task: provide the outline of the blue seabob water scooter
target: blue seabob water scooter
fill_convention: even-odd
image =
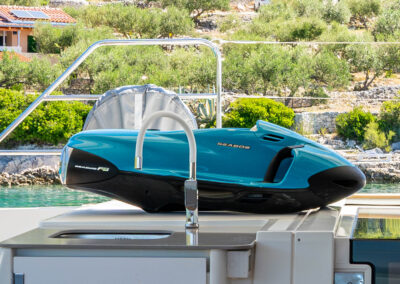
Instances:
[[[365,185],[365,176],[358,168],[333,151],[288,129],[263,121],[259,121],[252,129],[230,128],[193,130],[197,146],[197,177],[199,197],[199,210],[226,210],[256,213],[286,213],[324,206],[353,194]],[[63,150],[62,163],[60,171],[62,182],[70,188],[89,191],[133,204],[149,212],[159,212],[184,210],[184,183],[188,175],[188,142],[184,130],[168,131],[147,131],[143,151],[145,158],[142,170],[135,169],[133,160],[139,130],[102,129],[84,131],[72,137]]]

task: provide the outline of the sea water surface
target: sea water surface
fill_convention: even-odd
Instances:
[[[43,186],[35,185],[33,186],[24,186],[4,187],[0,187],[0,208],[33,207],[65,206],[79,206],[85,204],[93,204],[111,200],[99,195],[77,190],[72,190],[60,185]]]
[[[72,190],[60,185],[44,186],[35,185],[35,186],[0,187],[0,208],[31,207],[67,206],[79,206],[85,204],[93,204],[108,201],[111,199],[99,195],[77,190]],[[367,184],[365,188],[360,191],[360,193],[400,193],[400,183],[394,184]]]

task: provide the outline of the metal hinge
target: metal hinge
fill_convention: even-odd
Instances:
[[[335,273],[335,284],[364,284],[364,273],[360,272],[339,272]]]
[[[24,274],[20,273],[14,273],[14,282],[12,283],[17,284],[24,284]]]

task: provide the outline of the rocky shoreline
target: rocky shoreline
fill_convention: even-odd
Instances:
[[[39,185],[51,185],[60,184],[60,179],[57,171],[49,167],[43,167],[39,168],[33,169],[28,169],[21,173],[10,173],[4,172],[0,174],[0,186],[16,186]]]
[[[42,166],[37,168],[29,168],[22,171],[13,173],[3,172],[0,175],[0,186],[17,186],[40,185],[56,185],[61,183],[57,168],[46,166]],[[390,161],[392,162],[362,162],[360,163],[354,162],[364,173],[367,178],[367,182],[378,183],[400,183],[400,161]],[[400,160],[400,154],[398,154]]]
[[[60,156],[0,156],[0,186],[14,186],[37,185],[45,185],[60,184],[58,172]],[[35,147],[27,146],[22,148],[30,149]]]

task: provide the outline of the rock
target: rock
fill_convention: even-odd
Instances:
[[[400,142],[396,142],[392,144],[391,147],[393,151],[400,150]]]
[[[367,150],[363,153],[368,154],[373,154],[371,155],[378,154],[382,154],[384,153],[382,149],[378,148],[374,148],[374,149]]]
[[[0,159],[0,172],[5,172],[10,174],[17,173],[21,173],[26,170],[29,169],[45,167],[49,167],[57,171],[59,164],[59,156],[15,156],[11,157],[2,156]]]
[[[353,148],[357,145],[355,140],[347,140],[347,144],[346,142],[347,147]]]
[[[245,11],[246,9],[244,5],[242,3],[238,3],[237,5],[237,9],[240,11]]]
[[[197,27],[202,30],[205,31],[209,31],[216,30],[217,28],[217,24],[215,20],[211,19],[207,19],[203,20],[199,20],[197,23]]]

